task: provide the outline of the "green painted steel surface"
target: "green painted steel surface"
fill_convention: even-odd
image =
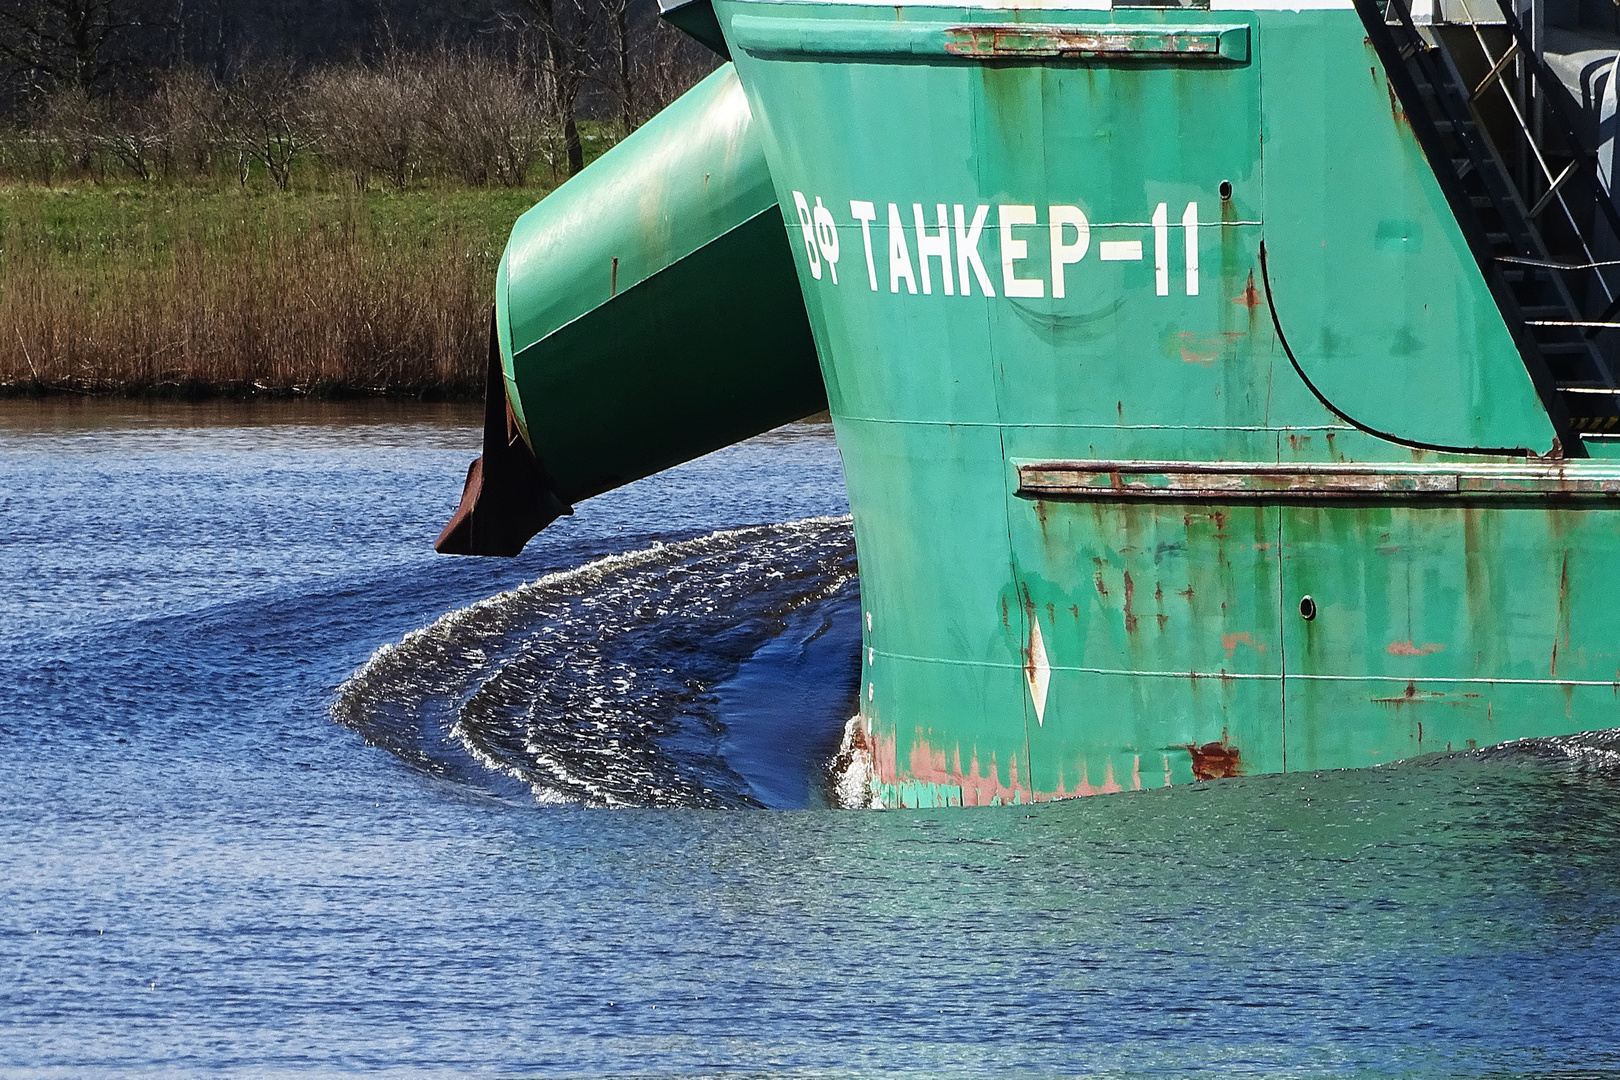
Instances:
[[[510,400],[525,437],[564,503],[583,499],[823,408],[825,400],[804,310],[754,126],[734,72],[724,67],[518,220],[497,275],[497,330]]]
[[[795,252],[846,465],[868,618],[862,709],[877,752],[882,799],[894,805],[1020,801],[1255,771],[1361,765],[1429,750],[1615,724],[1616,620],[1602,615],[1594,584],[1617,556],[1614,512],[1603,505],[1429,505],[1381,492],[1304,505],[1211,493],[1176,501],[1020,497],[1017,463],[1070,459],[1403,464],[1508,460],[1551,447],[1553,432],[1508,331],[1352,11],[1031,11],[720,1],[716,5],[756,116]],[[1555,572],[1567,555],[1586,580],[1590,606],[1574,609]],[[1083,47],[1100,39],[1127,43],[1116,56]],[[1007,50],[950,48],[950,42],[1008,42]],[[1246,49],[1216,49],[1241,24]],[[1147,57],[1144,43],[1193,43]],[[1297,611],[1306,592],[1318,607],[1311,622]]]
[[[1507,448],[1546,453],[1553,443],[1550,426],[1507,328],[1354,12],[1266,13],[1262,105],[1265,145],[1264,217],[1272,296],[1284,334],[1305,373],[1329,400],[1361,425],[1402,438],[1454,448]]]
[[[1329,768],[1620,723],[1620,622],[1601,590],[1619,567],[1614,464],[1596,457],[1542,469],[1554,432],[1491,296],[1353,10],[1040,10],[715,0],[744,91],[778,207],[770,226],[788,237],[843,456],[860,557],[865,629],[861,707],[886,805],[1018,802],[1264,771]],[[1042,485],[1031,478],[1084,474],[1084,462],[1147,462],[1133,483],[1181,486],[1173,497],[1100,480]],[[1241,462],[1239,483],[1192,466]],[[600,276],[600,247],[576,271]]]

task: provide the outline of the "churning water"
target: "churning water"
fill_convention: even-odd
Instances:
[[[1620,1076],[1620,745],[1606,735],[1551,741],[1356,772],[1253,778],[1029,808],[863,813],[830,809],[827,771],[858,677],[858,599],[837,454],[827,427],[794,426],[585,504],[511,561],[438,558],[429,550],[477,444],[476,413],[455,409],[11,406],[0,411],[0,1076],[178,1073],[710,1077],[1138,1077],[1210,1072],[1273,1076]]]
[[[813,790],[824,787],[839,729],[835,720],[856,710],[859,646],[853,542],[848,518],[818,518],[784,524],[735,529],[595,560],[453,612],[379,652],[337,691],[335,717],[427,771],[443,775],[458,756],[444,748],[453,743],[485,767],[525,782],[540,802],[623,807],[806,806]],[[815,626],[795,654],[820,659],[810,693],[832,691],[815,716],[786,707],[748,723],[717,713],[712,689],[794,624]],[[803,734],[786,759],[760,768],[745,744],[778,741],[787,734]],[[765,706],[776,691],[769,685],[759,688]]]

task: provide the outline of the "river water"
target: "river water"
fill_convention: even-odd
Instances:
[[[512,561],[441,558],[430,551],[479,442],[475,410],[416,406],[164,406],[3,403],[0,419],[0,1077],[184,1073],[599,1077],[1140,1077],[1204,1072],[1273,1076],[1620,1076],[1620,744],[1597,735],[1344,773],[1251,778],[1036,807],[920,812],[830,810],[828,771],[858,678],[858,596],[837,452],[827,426],[795,425],[582,505]]]

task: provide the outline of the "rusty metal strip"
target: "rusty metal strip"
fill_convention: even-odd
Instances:
[[[1064,60],[1100,62],[1246,63],[1250,56],[1250,27],[1246,24],[1194,25],[952,24],[889,20],[786,18],[766,15],[738,14],[731,23],[735,45],[753,55],[791,57],[933,57],[974,61]]]
[[[1504,54],[1498,60],[1482,81],[1474,88],[1470,95],[1470,102],[1477,101],[1480,97],[1503,73],[1518,54],[1519,48],[1518,41],[1514,40]]]
[[[1024,24],[956,26],[946,31],[945,51],[956,56],[978,59],[1054,58],[1125,60],[1200,60],[1244,62],[1249,58],[1248,26],[1130,26],[1086,27]]]
[[[1497,499],[1620,500],[1620,468],[1609,462],[1558,462],[1497,465],[1446,463],[1437,465],[1217,463],[1149,461],[1048,461],[1018,463],[1018,497],[1042,500],[1093,500],[1119,498],[1232,501],[1366,499]]]

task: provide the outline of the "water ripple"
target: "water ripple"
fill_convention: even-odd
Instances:
[[[726,762],[711,689],[783,629],[792,614],[854,588],[856,566],[849,518],[820,518],[731,530],[612,556],[548,576],[446,615],[378,652],[339,688],[332,716],[414,766],[437,775],[470,779],[463,755],[526,785],[540,802],[597,806],[674,806],[733,807],[761,805],[744,779]]]

